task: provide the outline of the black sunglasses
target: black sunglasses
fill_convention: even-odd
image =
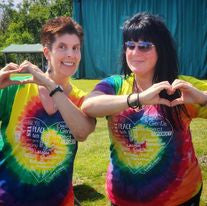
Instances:
[[[126,43],[125,41],[125,45],[128,49],[133,50],[134,50],[137,45],[138,50],[142,52],[147,52],[151,50],[153,46],[154,47],[155,46],[152,42],[144,41],[140,41],[136,43],[137,42],[131,41],[127,41]]]

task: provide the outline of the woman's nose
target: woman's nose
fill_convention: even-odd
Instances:
[[[67,52],[66,50],[67,54],[68,57],[75,55],[72,53],[74,53],[72,49],[67,49]]]
[[[140,51],[137,45],[133,50],[133,52],[132,50],[133,54],[137,54],[135,55],[140,54],[142,53]]]

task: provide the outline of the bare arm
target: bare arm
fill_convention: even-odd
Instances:
[[[64,93],[60,92],[56,92],[52,97],[56,105],[64,120],[70,129],[75,138],[79,141],[84,141],[90,133],[94,131],[95,127],[95,119],[89,117],[84,113],[75,105],[70,101],[70,100]],[[57,85],[53,82],[48,82],[46,87],[47,87],[49,91],[52,91],[56,86]]]
[[[127,99],[128,95],[107,95],[103,93],[98,91],[94,91],[87,97],[82,106],[83,111],[90,116],[95,117],[101,117],[115,114],[122,111],[127,108],[129,107],[127,103]],[[159,97],[159,94],[161,90],[166,89],[170,91],[171,87],[168,82],[161,82],[151,86],[151,87],[144,91],[139,94],[139,98],[140,102],[143,105],[158,104],[163,104],[169,106],[170,106],[170,102],[167,100]],[[130,102],[136,101],[137,97],[137,94],[132,94],[130,98]]]
[[[206,105],[207,103],[207,91],[201,91],[197,89],[190,84],[184,81],[175,80],[171,86],[168,81],[164,81],[153,85],[151,87],[144,91],[139,94],[139,100],[142,105],[148,105],[161,104],[173,107],[180,104],[189,104],[187,103]],[[98,91],[93,91],[84,102],[82,106],[83,111],[90,116],[95,117],[100,117],[115,114],[122,111],[128,107],[127,100],[127,95],[107,95],[103,93]],[[173,94],[178,88],[181,92],[181,97],[177,98],[171,102],[166,99],[160,98],[159,93],[164,89],[166,89],[168,94]],[[133,94],[130,98],[131,102],[136,101],[137,94]]]
[[[95,119],[89,117],[84,113],[75,105],[72,102],[64,93],[65,92],[56,92],[52,97],[56,105],[64,120],[70,129],[76,140],[80,141],[84,141],[90,133],[94,131],[95,127]],[[26,71],[32,74],[32,78],[24,81],[21,83],[35,83],[39,85],[42,85],[47,88],[50,92],[56,87],[56,83],[51,79],[36,66],[27,61],[24,61],[20,66],[21,71]]]
[[[92,117],[103,117],[109,115],[115,114],[127,108],[128,108],[127,101],[127,96],[129,95],[122,95],[118,96],[114,95],[107,95],[101,92],[95,91],[91,93],[83,103],[82,108],[85,113]]]

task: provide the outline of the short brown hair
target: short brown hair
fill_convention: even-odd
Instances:
[[[70,34],[76,34],[79,38],[81,43],[82,43],[83,37],[83,31],[81,26],[71,18],[70,17],[62,16],[61,17],[57,17],[49,20],[43,26],[41,33],[41,42],[43,46],[47,46],[50,49],[52,49],[52,44],[54,43],[56,34],[57,35],[62,35],[67,33]]]

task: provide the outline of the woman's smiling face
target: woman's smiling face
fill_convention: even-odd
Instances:
[[[79,65],[79,64],[81,57],[81,50],[80,52],[81,45],[79,37],[75,34],[71,34],[65,33],[67,34],[57,35],[55,36],[55,40],[53,44],[51,49],[45,47],[44,50],[45,57],[47,58],[49,67],[54,73],[53,75],[57,78],[65,78],[73,75],[76,71]]]
[[[132,72],[138,75],[149,75],[152,77],[154,73],[156,62],[157,64],[158,57],[157,52],[155,46],[153,46],[147,50],[143,50],[138,48],[138,44],[142,43],[143,41],[139,40],[141,41],[135,42],[132,41],[135,45],[134,49],[126,48],[126,60],[129,67]]]

